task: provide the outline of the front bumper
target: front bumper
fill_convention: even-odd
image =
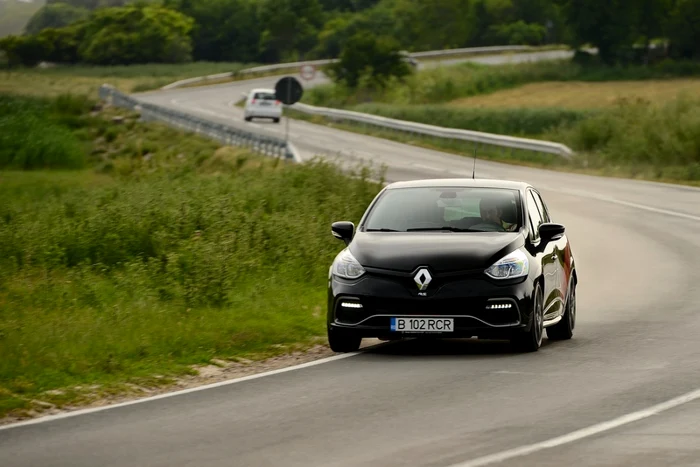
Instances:
[[[355,282],[332,277],[329,282],[327,319],[329,328],[350,330],[364,337],[392,338],[414,336],[422,333],[391,331],[391,317],[454,318],[454,332],[424,333],[441,337],[459,337],[508,338],[517,332],[529,330],[533,285],[532,280],[528,278],[506,284],[501,284],[478,276],[444,278],[436,277],[437,286],[424,296],[420,296],[416,287],[407,277],[367,274]]]

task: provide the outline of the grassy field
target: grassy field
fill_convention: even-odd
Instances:
[[[301,166],[261,157],[153,123],[139,123],[135,115],[112,109],[94,109],[86,99],[64,96],[62,102],[6,97],[0,109],[0,127],[20,109],[24,119],[44,118],[51,127],[68,130],[61,135],[70,143],[54,152],[26,150],[21,169],[5,156],[0,163],[0,301],[0,415],[18,415],[90,401],[137,386],[152,387],[170,383],[174,377],[191,373],[194,365],[243,357],[256,359],[325,341],[325,285],[329,263],[343,245],[328,233],[331,221],[343,219],[357,220],[381,185],[367,180],[378,176],[367,171],[352,179],[330,164],[312,161]],[[48,170],[46,161],[60,161],[78,151],[82,168],[68,169],[59,164]],[[29,146],[42,129],[29,125],[22,143]]]
[[[235,71],[245,68],[256,66],[255,64],[198,62],[187,64],[160,64],[102,67],[74,66],[64,66],[46,69],[25,69],[16,71],[0,70],[0,93],[7,93],[40,96],[56,96],[68,92],[72,94],[96,97],[99,86],[108,82],[124,92],[140,92],[157,89],[178,80],[199,76]]]
[[[634,81],[590,82],[547,82],[526,84],[513,89],[498,91],[490,94],[456,99],[448,103],[449,106],[472,109],[506,109],[525,108],[532,109],[545,108],[549,109],[554,108],[573,110],[603,109],[613,107],[622,99],[633,100],[641,98],[656,104],[661,104],[675,99],[680,94],[700,96],[700,77],[693,79],[678,79]]]

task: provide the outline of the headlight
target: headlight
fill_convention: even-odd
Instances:
[[[353,256],[348,249],[343,249],[336,257],[332,265],[331,269],[334,274],[340,277],[348,279],[354,279],[358,278],[364,274],[365,270]]]
[[[495,263],[485,271],[488,276],[497,279],[510,279],[525,276],[529,273],[529,262],[526,254],[520,250],[516,250]]]

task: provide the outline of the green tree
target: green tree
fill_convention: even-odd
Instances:
[[[573,35],[572,45],[579,47],[583,44],[590,43],[598,48],[598,53],[602,61],[608,64],[613,64],[621,60],[624,49],[632,45],[636,40],[641,17],[639,0],[559,0],[562,4]]]
[[[131,4],[124,7],[114,7],[94,10],[85,28],[85,35],[78,52],[86,63],[100,65],[134,64],[139,63],[179,63],[191,60],[191,40],[189,36],[194,24],[193,19],[181,13],[158,5],[140,4]]]
[[[93,10],[99,7],[108,7],[123,6],[127,4],[130,0],[47,0],[47,5],[62,3],[68,4],[72,6],[77,7],[84,8],[89,10]]]
[[[392,38],[384,36],[378,37],[361,33],[352,36],[340,54],[339,61],[331,66],[330,74],[336,82],[342,83],[351,88],[357,88],[363,79],[368,79],[372,85],[383,87],[391,77],[403,77],[411,73],[410,66],[402,58],[399,52],[399,43]]]
[[[9,66],[21,66],[32,67],[47,59],[51,51],[51,44],[44,39],[39,37],[30,35],[24,36],[16,36],[12,35],[4,38],[0,39],[0,48],[6,55]]]
[[[52,3],[44,6],[37,11],[32,17],[25,28],[25,33],[30,34],[37,34],[42,30],[48,28],[59,28],[67,26],[79,20],[86,18],[89,14],[89,9],[82,7],[78,7],[65,3]]]
[[[317,42],[318,33],[323,23],[323,12],[318,0],[264,0],[260,2],[258,11],[259,27],[263,29],[260,42],[261,57],[263,61],[277,62],[284,60],[303,59],[304,54],[312,50]]]
[[[374,7],[367,9],[359,13],[339,13],[332,16],[324,25],[318,36],[318,43],[313,52],[314,57],[321,58],[335,58],[339,56],[344,46],[352,36],[361,33],[371,35],[378,31],[384,31],[393,36],[396,20],[391,9],[387,8],[383,2]]]
[[[696,0],[678,0],[669,18],[668,36],[670,40],[672,53],[676,58],[691,59],[700,59],[700,3]]]
[[[423,50],[455,48],[466,46],[470,38],[473,27],[473,21],[470,14],[470,0],[433,0],[429,2],[410,0],[397,0],[393,9],[393,15],[395,19],[395,37],[400,38],[403,46],[407,49],[415,51]]]
[[[257,61],[259,52],[258,47],[260,40],[261,33],[257,19],[256,0],[199,0],[195,2],[188,0],[166,0],[164,5],[170,8],[175,9],[191,17],[196,21],[192,32],[193,56],[194,60],[219,61],[235,61],[248,62]]]
[[[521,20],[515,22],[504,24],[499,24],[491,26],[487,35],[488,41],[501,45],[541,45],[546,41],[547,30],[545,26],[535,23],[527,23]]]
[[[52,45],[47,54],[45,60],[49,62],[68,64],[74,64],[80,62],[79,47],[84,31],[83,24],[78,23],[64,28],[47,28],[42,30],[37,36],[40,40]]]
[[[374,6],[380,1],[378,0],[320,0],[320,5],[324,11],[343,12],[357,12],[365,10]]]

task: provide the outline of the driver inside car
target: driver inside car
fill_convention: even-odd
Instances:
[[[502,219],[503,213],[503,208],[501,203],[497,200],[484,198],[480,202],[480,213],[481,217],[484,222],[499,225],[506,231],[515,231],[517,227],[517,224],[513,224],[506,222]]]

